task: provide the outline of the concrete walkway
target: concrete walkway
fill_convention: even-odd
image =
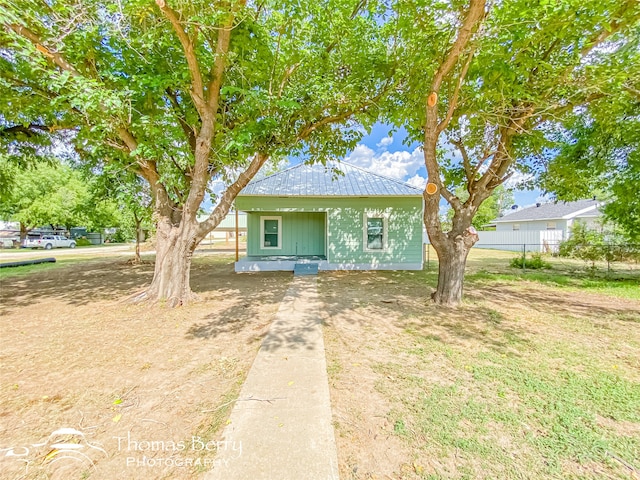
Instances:
[[[231,415],[229,424],[223,432],[223,442],[219,446],[214,468],[205,478],[209,480],[258,480],[262,479],[287,480],[338,480],[337,453],[333,428],[324,346],[320,320],[320,302],[317,294],[316,277],[295,277],[266,336],[245,382]]]

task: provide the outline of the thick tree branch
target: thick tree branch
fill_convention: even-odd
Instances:
[[[301,129],[296,137],[296,141],[301,141],[307,138],[317,129],[329,124],[338,123],[347,119],[354,115],[354,114],[364,112],[370,107],[378,102],[386,92],[390,90],[394,86],[393,82],[388,81],[381,89],[379,93],[374,97],[361,103],[361,104],[354,108],[350,108],[339,113],[327,116],[311,122],[307,122]]]
[[[167,5],[165,0],[155,0],[161,11],[171,24],[181,44],[191,77],[192,81],[191,92],[195,104],[199,112],[203,109],[205,95],[203,82],[199,64],[196,55],[194,45],[184,29],[179,19],[177,14],[172,8]]]
[[[214,63],[211,74],[211,79],[207,92],[208,96],[203,106],[199,110],[202,123],[200,131],[196,140],[195,155],[195,162],[192,172],[191,187],[184,205],[184,213],[187,217],[195,218],[198,209],[204,197],[207,185],[211,175],[209,165],[210,151],[216,128],[216,115],[219,109],[220,93],[226,67],[227,57],[230,45],[231,35],[237,9],[242,8],[246,0],[240,0],[228,13],[225,21],[218,34]],[[163,4],[165,0],[157,0]]]
[[[600,32],[595,33],[583,47],[579,55],[583,58],[589,54],[592,50],[604,42],[609,37],[623,28],[626,24],[626,20],[621,20],[627,12],[637,6],[637,0],[627,0],[621,5],[619,10],[611,16],[611,21],[607,28],[602,29]]]
[[[138,143],[134,136],[128,129],[124,127],[120,127],[117,132],[119,136],[125,144],[131,153],[137,149]]]
[[[475,48],[472,48],[462,68],[453,94],[449,104],[447,113],[445,117],[438,125],[437,129],[438,135],[446,129],[450,122],[457,107],[460,90],[472,60],[475,53]]]
[[[75,76],[82,76],[78,70],[72,65],[59,53],[48,48],[41,43],[43,43],[39,36],[29,29],[21,25],[9,24],[8,27],[16,33],[34,44],[37,50],[50,59],[62,69],[69,72]]]
[[[462,205],[462,204],[457,196],[456,196],[451,192],[443,185],[440,190],[440,192],[443,198],[455,209],[459,209]]]
[[[515,159],[512,154],[513,137],[522,131],[527,121],[531,118],[535,111],[534,105],[515,107],[513,111],[519,111],[518,115],[510,121],[508,125],[500,128],[498,135],[498,147],[496,152],[491,161],[487,170],[475,184],[477,186],[470,193],[470,202],[477,208],[488,196],[495,187],[501,183],[501,179],[507,175],[510,167],[514,164]]]
[[[5,127],[0,130],[0,136],[5,136],[20,133],[24,134],[28,137],[32,137],[42,132],[48,133],[52,131],[51,127],[44,125],[30,123],[30,124],[26,126],[22,125],[16,125],[9,127]]]
[[[361,107],[360,109],[349,109],[338,114],[321,118],[321,119],[307,124],[301,129],[296,138],[297,141],[302,141],[306,139],[316,130],[326,125],[340,122],[345,120],[351,117],[355,113],[365,107]]]
[[[211,78],[208,90],[208,106],[213,113],[217,112],[219,105],[220,92],[225,70],[231,37],[231,33],[238,7],[243,8],[247,0],[240,0],[237,4],[235,8],[230,11],[224,24],[218,33],[218,38],[215,55],[215,59],[211,74]]]
[[[432,92],[438,92],[441,84],[444,79],[451,71],[458,61],[459,58],[469,42],[473,34],[483,19],[485,14],[485,0],[471,0],[470,4],[464,19],[463,24],[459,31],[455,41],[444,60],[436,72],[430,88]]]

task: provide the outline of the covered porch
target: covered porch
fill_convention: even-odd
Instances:
[[[247,211],[247,256],[236,262],[235,272],[270,271],[293,271],[296,264],[305,264],[316,263],[320,269],[327,264],[327,254],[326,250],[327,240],[327,221],[325,212],[285,211]]]

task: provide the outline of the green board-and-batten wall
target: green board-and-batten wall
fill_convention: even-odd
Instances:
[[[247,240],[247,254],[251,256],[276,255],[314,255],[325,256],[325,213],[305,212],[294,213],[290,212],[267,211],[249,212],[247,216],[248,235]],[[260,218],[264,216],[270,216],[281,217],[282,248],[274,249],[261,249],[260,226]]]
[[[295,216],[303,213],[318,213],[327,217],[322,223],[323,233],[326,224],[326,256],[329,262],[335,264],[421,264],[423,260],[422,213],[422,198],[418,196],[396,197],[301,197],[247,196],[239,195],[236,199],[236,207],[240,210],[248,212],[248,255],[296,255],[295,251],[289,251],[291,244],[281,251],[260,249],[260,216],[282,216],[283,248],[289,242],[294,241],[294,235],[288,240],[287,219],[295,226]],[[364,243],[364,229],[365,213],[373,215],[380,214],[387,216],[387,248],[383,251],[366,251]],[[325,253],[305,253],[298,251],[298,255],[321,255]],[[317,245],[315,239],[308,247]]]

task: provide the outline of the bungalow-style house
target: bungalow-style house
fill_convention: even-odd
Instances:
[[[235,263],[236,272],[280,270],[293,271],[304,265],[321,270],[421,270],[423,265],[422,218],[423,203],[421,190],[396,180],[385,177],[345,163],[322,164],[301,164],[262,179],[252,181],[238,195],[235,202],[236,208],[247,213],[247,256]]]
[[[495,224],[496,231],[479,231],[479,240],[475,247],[522,251],[524,244],[527,250],[538,251],[546,251],[555,250],[559,242],[570,237],[572,225],[578,221],[595,228],[600,217],[599,207],[602,203],[597,200],[591,199],[571,202],[555,202],[535,205],[503,216],[494,220],[491,225]]]

